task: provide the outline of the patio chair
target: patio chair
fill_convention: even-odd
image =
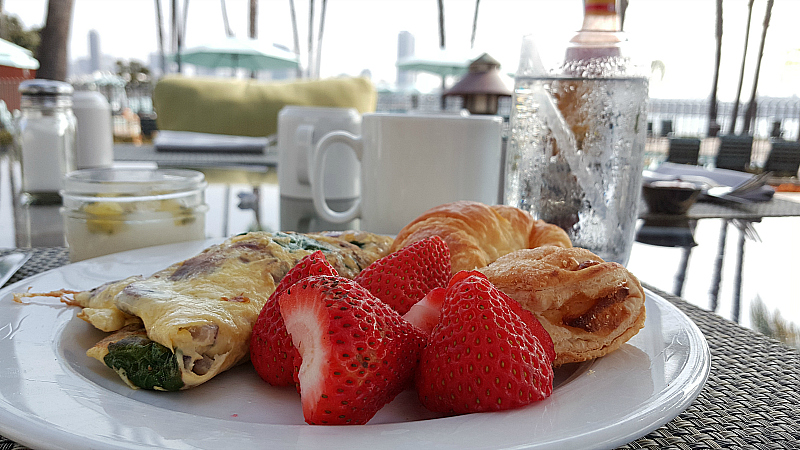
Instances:
[[[694,138],[671,138],[669,141],[669,145],[667,158],[667,162],[692,165],[697,165],[698,162],[701,140]]]
[[[661,123],[661,130],[660,134],[662,137],[666,137],[670,136],[673,132],[673,121],[671,120],[662,120]]]
[[[797,177],[800,169],[800,142],[777,141],[772,143],[772,147],[769,154],[764,167],[764,171],[771,172],[776,176],[791,177]]]
[[[716,168],[726,169],[744,172],[749,168],[752,154],[753,136],[744,136],[726,135],[720,137],[720,143],[715,163]]]

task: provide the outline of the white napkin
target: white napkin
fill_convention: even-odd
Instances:
[[[645,171],[643,178],[645,183],[652,181],[663,180],[679,180],[683,177],[687,177],[686,181],[697,181],[691,177],[702,177],[722,186],[736,187],[753,178],[753,174],[724,169],[709,169],[699,166],[680,164],[665,162],[653,171]],[[775,191],[773,187],[768,185],[764,185],[758,189],[737,196],[744,199],[757,202],[768,201],[773,197]]]

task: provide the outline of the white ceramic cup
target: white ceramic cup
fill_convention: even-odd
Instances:
[[[311,199],[310,174],[312,170],[311,165],[314,149],[321,137],[333,131],[345,131],[356,134],[360,133],[361,116],[355,108],[340,108],[293,106],[287,106],[281,109],[278,119],[278,172],[280,196],[295,199]],[[350,149],[341,144],[332,150],[326,162],[326,195],[329,200],[351,200],[357,198],[360,193],[358,179],[359,161]]]
[[[330,222],[338,223],[360,218],[360,229],[376,233],[396,234],[407,224],[426,210],[440,204],[461,200],[471,200],[493,205],[497,202],[500,170],[502,118],[496,116],[420,115],[375,113],[362,115],[362,132],[360,136],[344,132],[333,132],[323,137],[317,145],[312,165],[315,169],[311,178],[313,201],[318,215]],[[351,208],[342,212],[333,211],[325,200],[326,171],[323,162],[329,149],[337,143],[351,146],[361,163],[360,178],[361,195]]]

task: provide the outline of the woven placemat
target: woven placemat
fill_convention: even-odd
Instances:
[[[647,435],[620,448],[629,449],[800,449],[800,350],[789,347],[671,295],[648,286],[652,291],[668,300],[693,320],[707,339],[711,354],[711,371],[707,382],[695,401],[672,421]],[[65,248],[33,248],[31,258],[10,282],[66,264],[69,259]],[[0,436],[0,450],[22,450],[26,448]],[[0,256],[11,251],[0,250]]]
[[[0,256],[10,253],[17,252],[27,252],[31,254],[30,259],[1,287],[12,284],[23,279],[42,272],[63,266],[69,262],[68,253],[66,247],[42,247],[31,249],[0,249]],[[3,450],[1,446],[0,450]]]
[[[671,302],[693,320],[707,339],[711,355],[711,371],[707,382],[695,401],[672,421],[647,435],[620,448],[634,449],[800,449],[800,352],[754,331],[742,327],[715,314],[688,303],[683,300],[648,286],[654,292]]]

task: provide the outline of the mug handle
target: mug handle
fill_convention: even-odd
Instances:
[[[363,141],[361,137],[344,131],[335,131],[324,136],[318,143],[314,152],[313,163],[309,166],[312,172],[311,183],[312,198],[315,209],[318,215],[325,220],[332,223],[344,223],[359,217],[361,213],[361,200],[360,196],[348,210],[341,212],[334,211],[327,205],[324,189],[324,156],[332,144],[339,143],[346,145],[353,149],[357,158],[361,163],[363,155]]]

